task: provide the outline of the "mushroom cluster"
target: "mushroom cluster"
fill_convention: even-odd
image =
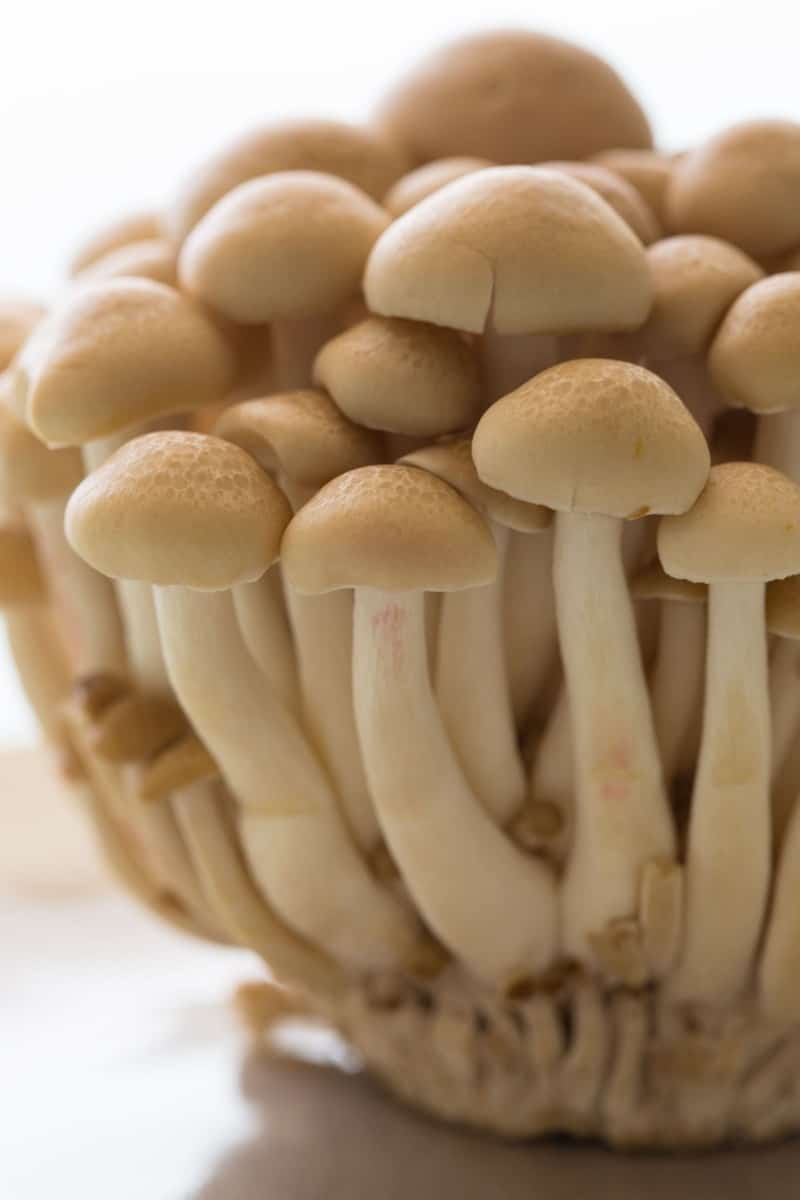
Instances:
[[[264,126],[224,148],[186,181],[162,212],[127,217],[83,246],[50,309],[12,300],[0,305],[0,598],[21,680],[67,775],[82,786],[100,839],[124,883],[164,918],[202,937],[252,948],[277,981],[255,994],[262,1027],[299,1012],[334,1026],[393,1089],[427,1111],[518,1137],[561,1131],[628,1147],[694,1147],[733,1139],[766,1141],[800,1126],[800,125],[750,121],[681,154],[655,149],[644,112],[616,73],[596,56],[548,36],[519,33],[474,36],[444,49],[395,88],[364,127],[313,120]]]

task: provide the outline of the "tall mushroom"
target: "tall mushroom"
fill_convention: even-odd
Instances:
[[[700,492],[709,471],[708,447],[699,429],[670,387],[636,365],[588,359],[553,367],[494,405],[483,417],[474,435],[473,454],[479,475],[486,482],[528,502],[542,503],[557,511],[554,569],[558,628],[571,716],[576,775],[575,828],[562,889],[562,936],[566,953],[585,963],[596,963],[594,947],[613,921],[635,913],[641,874],[649,860],[673,857],[674,836],[620,546],[623,521],[650,513],[685,512]]]

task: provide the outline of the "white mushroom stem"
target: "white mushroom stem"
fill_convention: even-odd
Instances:
[[[253,877],[273,907],[289,926],[347,966],[358,969],[410,967],[420,944],[415,923],[397,899],[373,879],[347,830],[328,781],[291,712],[283,705],[247,651],[238,626],[231,595],[176,588],[156,588],[156,604],[170,678],[179,699],[194,727],[218,762],[238,804],[238,828]]]
[[[418,593],[389,594],[371,589],[356,590],[354,624],[354,693],[358,729],[370,786],[386,841],[424,918],[439,937],[479,978],[502,987],[545,970],[556,954],[556,893],[553,875],[544,863],[525,856],[496,825],[472,792],[447,738],[430,684],[425,643],[424,594]]]
[[[610,517],[560,512],[557,516],[554,572],[560,640],[571,714],[575,764],[575,828],[563,886],[562,931],[566,953],[584,963],[595,963],[590,937],[604,931],[609,922],[636,914],[641,873],[650,858],[670,858],[674,851],[674,831],[663,782],[647,687],[641,662],[633,610],[621,557],[622,522]]]
[[[295,652],[287,617],[280,569],[276,564],[257,581],[236,586],[233,590],[235,608],[245,644],[258,665],[265,674],[281,700],[293,712],[300,712],[299,690]]]
[[[650,677],[650,693],[656,734],[665,779],[669,783],[680,770],[683,749],[694,725],[700,723],[702,710],[706,624],[705,606],[701,603],[686,603],[674,600],[664,600],[661,606],[660,627],[655,660]]]
[[[313,361],[322,345],[340,332],[342,327],[342,316],[338,315],[292,320],[276,320],[270,325],[274,375],[277,390],[281,391],[307,387],[311,386]]]
[[[552,806],[561,816],[561,827],[556,840],[561,841],[572,820],[575,777],[571,719],[569,699],[566,687],[562,686],[537,748],[530,772],[529,799],[531,804]]]
[[[470,787],[495,822],[504,826],[521,806],[525,797],[525,773],[518,747],[505,656],[502,596],[502,567],[508,542],[508,530],[496,524],[492,525],[500,566],[496,580],[484,586],[449,592],[443,595],[435,677],[435,689],[442,720]]]
[[[506,666],[508,673],[512,707],[517,727],[522,730],[528,719],[535,701],[554,667],[557,657],[557,641],[555,615],[555,601],[552,578],[553,532],[549,529],[539,533],[528,534],[511,531],[504,564],[503,596]]]
[[[61,708],[70,691],[70,674],[63,648],[56,635],[49,610],[40,604],[23,608],[9,608],[4,614],[9,646],[19,678],[27,698],[46,737],[56,745],[64,746],[64,731]]]
[[[769,667],[770,685],[770,702],[772,741],[771,763],[773,780],[780,780],[792,743],[800,731],[800,642],[787,638],[780,638],[772,654]]]
[[[758,421],[753,458],[757,461],[773,467],[796,482],[800,482],[800,412],[788,411],[761,416]]]
[[[771,1021],[795,1024],[800,1018],[800,906],[797,901],[800,888],[800,805],[795,804],[781,852],[774,893],[758,975],[760,1006],[766,1017]]]
[[[547,335],[500,335],[489,324],[483,334],[482,345],[482,357],[487,407],[502,396],[507,394],[535,375],[558,361],[558,338]]]
[[[712,1006],[732,1001],[748,979],[762,925],[770,878],[770,735],[763,583],[712,583],[709,590],[708,641],[702,741],[692,800],[686,867],[686,918],[683,949],[672,983],[673,994],[680,1000]]]

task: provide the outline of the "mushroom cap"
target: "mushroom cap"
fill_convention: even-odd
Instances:
[[[800,575],[793,575],[769,583],[766,590],[766,604],[765,609],[768,632],[793,640],[800,640]]]
[[[329,341],[319,350],[313,367],[314,379],[328,390],[339,408],[352,420],[373,429],[421,437],[432,437],[466,428],[476,422],[482,406],[482,382],[480,366],[475,350],[455,331],[418,322],[372,316]]]
[[[432,474],[404,465],[366,466],[333,479],[296,513],[284,535],[281,552],[283,574],[291,586],[303,594],[316,594],[344,588],[367,587],[399,592],[423,590],[451,591],[490,583],[497,572],[497,553],[492,535],[484,518],[453,488]]]
[[[391,185],[410,165],[402,151],[382,132],[373,128],[326,120],[301,120],[269,125],[249,132],[239,137],[198,168],[180,190],[166,218],[168,229],[175,242],[179,245],[206,213],[226,194],[249,180],[285,171],[311,171],[334,175],[351,183],[376,200],[380,200]]]
[[[202,434],[172,431],[144,435],[125,444],[81,483],[68,502],[65,524],[69,544],[95,569],[110,577],[138,580],[161,586],[177,585],[202,590],[220,590],[258,579],[278,557],[281,536],[291,514],[283,493],[244,450],[222,439]]]
[[[800,409],[800,271],[770,276],[754,284],[741,294],[729,310],[719,329],[709,351],[709,367],[714,384],[727,403],[735,407],[746,407],[758,414]]]
[[[616,148],[601,151],[594,155],[591,160],[613,171],[637,189],[661,225],[665,225],[666,213],[666,195],[673,166],[673,161],[669,156],[652,149],[635,149]]]
[[[0,299],[0,371],[6,370],[33,330],[45,315],[46,311],[44,307],[34,302],[20,299]]]
[[[601,197],[625,222],[645,246],[657,240],[661,232],[656,217],[638,190],[620,175],[598,163],[552,161],[542,165],[550,169],[559,171],[587,185]]]
[[[82,444],[157,417],[192,410],[221,401],[233,382],[236,366],[232,352],[219,330],[199,307],[170,287],[145,279],[119,278],[80,286],[69,293],[64,304],[50,314],[26,345],[18,361],[18,383],[27,390],[26,419],[38,435],[50,444]]]
[[[638,599],[650,599],[662,601],[673,601],[677,603],[690,603],[707,602],[707,589],[705,585],[675,578],[667,574],[658,562],[654,561],[640,571],[631,582],[631,594]]]
[[[243,402],[226,409],[217,423],[215,434],[242,447],[269,473],[283,473],[293,482],[316,488],[338,475],[354,468],[381,461],[385,450],[382,437],[351,423],[339,410],[327,394],[319,390],[305,389],[272,395]]]
[[[245,323],[318,316],[335,310],[358,291],[364,264],[373,244],[386,227],[390,218],[371,198],[351,184],[331,175],[302,171],[278,173],[244,183],[225,196],[202,219],[184,243],[179,260],[179,274],[182,285],[229,319]]]
[[[52,449],[43,444],[9,409],[7,405],[0,403],[0,498],[8,503],[21,505],[41,503],[65,497],[78,485],[83,477],[83,466],[80,451],[74,448]]]
[[[683,157],[674,166],[667,197],[668,225],[675,232],[700,232],[718,236],[740,247],[758,259],[790,251],[800,243],[800,124],[786,121],[753,121],[734,126]]]
[[[548,527],[552,521],[552,511],[541,506],[518,500],[485,484],[478,475],[472,456],[472,440],[470,436],[463,436],[435,443],[404,455],[398,462],[430,472],[454,487],[475,507],[485,512],[488,517],[500,525],[524,533],[536,533]]]
[[[0,609],[4,610],[16,607],[22,607],[42,601],[46,598],[46,586],[37,555],[34,541],[29,531],[21,522],[4,520],[0,525]]]
[[[712,469],[706,486],[692,509],[683,515],[666,517],[660,524],[658,534],[658,554],[665,571],[676,577],[704,583],[725,582],[764,582],[800,573],[800,487],[772,468],[759,463],[742,462],[720,464]]]
[[[482,333],[491,321],[499,334],[528,333],[563,334],[591,330],[635,329],[645,320],[651,301],[651,283],[643,246],[619,216],[587,186],[556,171],[525,166],[492,168],[463,177],[441,189],[394,222],[378,240],[367,262],[364,287],[369,308],[379,313],[425,321],[473,333]]]
[[[124,277],[144,278],[173,287],[177,287],[177,255],[170,241],[162,237],[132,242],[114,249],[89,264],[76,278],[82,282]]]
[[[490,407],[479,422],[473,441],[473,455],[479,475],[487,483],[523,500],[567,512],[595,513],[622,518],[682,512],[691,506],[705,483],[709,469],[709,448],[694,419],[667,383],[639,365],[603,359],[583,359],[548,368]]]
[[[104,226],[86,239],[73,256],[69,266],[69,276],[78,275],[94,262],[112,252],[130,243],[163,237],[164,229],[160,216],[153,212],[139,212],[117,219]]]
[[[719,239],[702,235],[679,235],[656,242],[647,249],[647,256],[654,282],[653,309],[638,335],[645,352],[657,361],[700,355],[706,351],[726,311],[740,293],[762,278],[764,273],[756,263],[736,247]]]
[[[500,163],[533,163],[554,158],[579,159],[611,146],[648,147],[651,143],[651,131],[642,109],[615,71],[601,59],[572,43],[540,34],[520,31],[479,33],[453,42],[432,55],[394,89],[379,107],[378,120],[406,147],[416,163],[456,155],[486,157]]]
[[[421,201],[451,182],[464,176],[495,165],[487,159],[467,157],[451,157],[433,161],[417,168],[397,180],[383,198],[383,206],[393,218],[397,218]]]

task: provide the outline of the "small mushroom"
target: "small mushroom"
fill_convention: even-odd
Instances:
[[[779,639],[773,651],[770,663],[770,705],[772,740],[771,765],[773,788],[773,830],[776,843],[780,843],[798,792],[794,786],[795,777],[790,758],[790,751],[800,732],[800,611],[800,575],[768,583],[766,599],[766,618],[768,631]]]
[[[397,180],[383,198],[383,206],[395,220],[428,196],[439,190],[447,184],[466,175],[495,165],[488,160],[479,158],[461,157],[452,157],[434,161],[417,168]]]
[[[119,218],[97,231],[87,239],[73,255],[69,268],[69,275],[76,277],[101,258],[133,243],[163,237],[163,225],[159,215],[152,212],[140,212]]]
[[[143,278],[177,288],[177,256],[174,247],[168,239],[155,237],[145,240],[135,241],[108,251],[84,268],[74,279],[81,283],[124,277]]]
[[[666,195],[674,163],[670,155],[651,149],[633,149],[615,148],[597,152],[590,160],[613,171],[637,189],[662,227],[666,227]]]

